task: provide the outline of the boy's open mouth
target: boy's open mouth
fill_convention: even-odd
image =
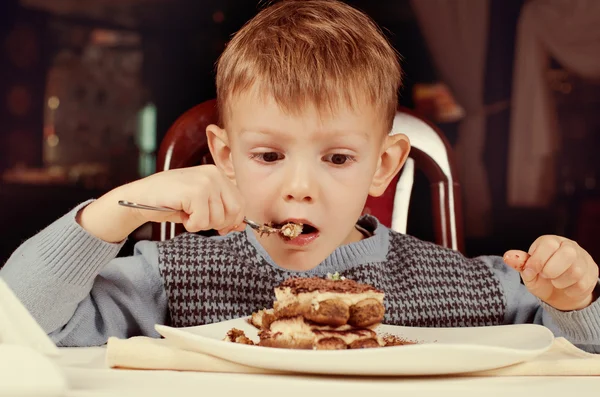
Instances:
[[[309,234],[318,232],[318,230],[317,228],[313,226],[308,224],[304,224],[303,227],[301,234]]]
[[[278,223],[272,223],[273,227],[280,228],[284,227],[286,225],[300,225],[302,228],[301,234],[308,234],[313,233],[318,231],[318,229],[308,221],[307,220],[299,219],[288,219]]]
[[[274,227],[281,228],[290,232],[287,236],[285,232],[279,235],[285,242],[295,242],[301,244],[305,244],[313,240],[317,236],[319,232],[318,228],[308,221],[304,219],[287,219],[283,221],[273,224]]]

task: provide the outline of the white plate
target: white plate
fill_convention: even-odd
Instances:
[[[178,328],[156,325],[157,331],[181,349],[208,354],[241,364],[266,369],[319,374],[386,376],[395,375],[438,375],[471,372],[499,368],[530,360],[549,349],[554,338],[550,330],[542,326],[529,324],[466,328],[423,328],[382,325],[375,330],[379,333],[388,333],[405,339],[419,342],[418,344],[392,347],[337,351],[296,350],[262,347],[226,342],[222,340],[231,328],[242,329],[249,338],[258,341],[256,328],[247,323],[245,318],[196,327]]]

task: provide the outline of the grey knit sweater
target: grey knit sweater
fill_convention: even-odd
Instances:
[[[338,248],[316,268],[302,273],[288,271],[274,263],[250,229],[220,237],[206,238],[188,233],[164,243],[139,242],[132,257],[115,258],[122,244],[109,244],[91,236],[75,222],[78,207],[27,241],[15,251],[0,273],[48,334],[59,346],[81,346],[102,345],[111,335],[124,338],[136,335],[158,336],[153,328],[155,323],[185,326],[209,323],[242,316],[272,304],[274,286],[289,276],[323,275],[337,271],[352,279],[372,284],[386,293],[386,324],[443,327],[452,326],[476,326],[518,323],[535,323],[547,325],[558,336],[563,336],[586,350],[600,353],[600,301],[580,311],[561,312],[541,302],[529,293],[520,282],[518,273],[511,269],[498,257],[466,258],[456,252],[391,231],[372,217],[363,217],[358,225],[370,233],[371,237]]]

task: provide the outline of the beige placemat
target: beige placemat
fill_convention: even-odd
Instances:
[[[564,338],[560,337],[554,339],[553,343],[550,349],[533,360],[503,368],[469,374],[475,376],[600,376],[600,355],[585,352],[572,344]]]

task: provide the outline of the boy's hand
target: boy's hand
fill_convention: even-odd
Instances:
[[[520,272],[525,285],[531,293],[555,308],[564,311],[569,311],[583,309],[592,303],[595,298],[593,293],[598,281],[599,272],[598,267],[589,254],[574,241],[559,236],[547,235],[538,238],[531,246],[528,253],[516,250],[505,252],[504,259],[507,264]]]
[[[169,222],[182,223],[189,232],[204,230],[218,230],[220,234],[225,234],[233,230],[243,230],[244,206],[243,198],[235,185],[214,165],[202,165],[202,166],[164,171],[120,187],[108,193],[85,208],[80,214],[79,222],[86,230],[105,241],[116,242],[121,241],[138,227],[147,222]],[[162,212],[128,208],[117,205],[119,199],[154,206],[161,206],[174,209],[179,212]]]

